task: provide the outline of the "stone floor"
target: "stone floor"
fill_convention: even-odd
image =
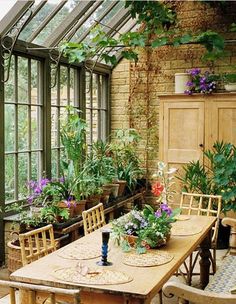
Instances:
[[[0,304],[9,304],[9,296],[7,295],[7,291],[5,288],[1,287],[0,290]],[[217,250],[217,266],[220,266],[225,255],[226,255],[227,251],[228,250]],[[175,297],[170,299],[165,297],[163,294],[163,304],[178,304],[178,300]],[[1,269],[0,267],[0,279],[6,280],[9,277],[7,269],[3,268]],[[197,288],[199,287],[199,276],[194,276],[192,285]],[[174,276],[169,279],[171,280],[185,282],[183,277],[179,276],[178,277]],[[151,304],[159,304],[159,296],[157,296],[152,300]],[[199,269],[196,269],[196,273],[198,270]]]

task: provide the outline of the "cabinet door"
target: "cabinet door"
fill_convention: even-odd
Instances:
[[[236,144],[236,101],[231,101],[225,100],[227,101],[213,101],[211,107],[212,111],[211,112],[212,117],[211,118],[211,125],[212,129],[211,138],[211,147],[216,140],[221,141],[233,143],[235,146]]]
[[[182,165],[194,160],[202,159],[203,155],[204,135],[204,102],[164,102],[162,109],[163,113],[163,123],[161,128],[162,136],[160,136],[160,150],[162,150],[160,154],[164,162],[168,163],[169,166],[179,167]]]

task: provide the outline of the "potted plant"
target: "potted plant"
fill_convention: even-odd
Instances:
[[[226,73],[225,75],[224,73],[222,77],[224,85],[226,91],[233,92],[235,92],[236,90],[236,74],[233,73],[229,74]]]
[[[219,81],[219,76],[214,74],[212,74],[208,71],[203,72],[202,74],[201,69],[197,68],[194,68],[188,71],[188,72],[190,79],[186,82],[186,86],[189,88],[183,92],[188,95],[192,95],[194,93],[210,94],[216,91],[216,86],[218,79]]]
[[[236,206],[235,202],[236,196],[236,147],[230,143],[218,142],[217,140],[214,144],[211,150],[204,151],[204,155],[208,164],[207,166],[202,165],[199,161],[192,161],[183,167],[184,173],[185,174],[177,176],[182,183],[183,190],[186,192],[191,192],[207,194],[220,195],[222,196],[222,212],[226,213],[230,211],[236,212]],[[228,247],[228,239],[229,235],[225,237],[221,232],[225,229],[220,225],[219,236],[219,247]]]
[[[126,181],[129,191],[134,191],[136,185],[137,179],[143,175],[143,171],[141,168],[141,162],[138,156],[137,149],[137,145],[140,140],[140,137],[135,129],[122,129],[117,131],[115,134],[114,141],[110,145],[110,153],[113,159],[114,164],[116,172],[117,179]]]

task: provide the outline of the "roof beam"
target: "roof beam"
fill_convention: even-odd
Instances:
[[[9,11],[2,19],[0,22],[0,35],[3,36],[8,33],[11,29],[18,21],[24,14],[34,3],[34,1],[17,1],[15,4]]]
[[[62,0],[54,9],[43,21],[40,25],[32,34],[27,40],[27,42],[32,42],[44,28],[52,19],[60,10],[65,4],[66,4],[67,0]]]
[[[52,47],[57,45],[65,36],[71,29],[76,23],[86,12],[96,1],[95,0],[89,1],[85,0],[87,1],[82,1],[73,9],[71,13],[66,16],[66,17],[61,23],[52,33],[45,41],[45,43],[44,43],[46,47]]]

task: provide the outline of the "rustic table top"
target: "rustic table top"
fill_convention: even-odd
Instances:
[[[97,266],[96,263],[101,257],[90,259],[77,260],[63,256],[64,252],[69,250],[74,251],[79,245],[79,243],[88,244],[88,248],[101,246],[102,240],[102,235],[100,229],[75,241],[64,247],[18,270],[11,274],[12,280],[65,288],[81,286],[81,290],[87,291],[131,295],[139,298],[150,299],[161,289],[163,285],[175,272],[188,256],[204,239],[214,224],[216,219],[215,217],[197,216],[190,216],[190,219],[181,222],[181,229],[187,232],[194,227],[201,227],[195,234],[185,235],[176,235],[172,236],[167,244],[160,249],[174,256],[168,263],[162,265],[151,267],[136,267],[127,265],[123,263],[122,258],[124,254],[120,248],[116,246],[111,238],[109,241],[109,246],[108,259],[113,265],[105,267]],[[66,282],[59,279],[55,276],[55,272],[59,269],[64,268],[68,268],[72,269],[77,267],[78,263],[90,269],[97,268],[116,272],[119,271],[133,278],[133,280],[124,284],[104,285],[89,285],[81,283]],[[178,220],[176,225],[180,225]]]

